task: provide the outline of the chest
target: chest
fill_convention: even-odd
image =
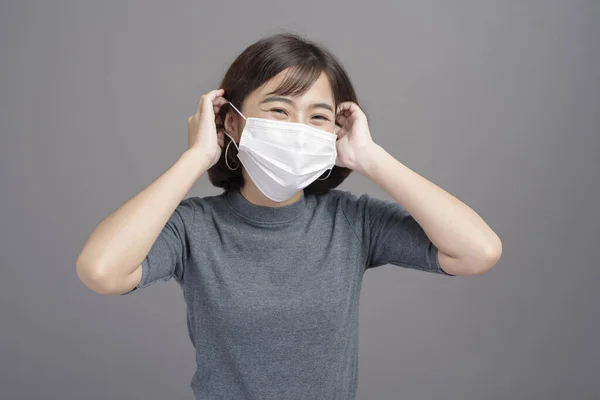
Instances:
[[[280,335],[288,336],[293,335],[319,337],[323,338],[343,328],[357,312],[363,257],[352,231],[340,221],[333,220],[329,223],[311,224],[309,219],[306,223],[275,227],[257,227],[240,229],[235,226],[219,227],[219,231],[214,233],[213,245],[193,255],[195,265],[187,272],[186,285],[191,285],[204,308],[196,311],[205,317],[205,323],[216,326],[222,334],[243,342],[262,340],[268,337],[274,340]]]

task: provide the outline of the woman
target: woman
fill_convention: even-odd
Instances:
[[[100,223],[88,238],[77,260],[77,274],[86,286],[101,294],[124,294],[172,277],[181,285],[186,303],[189,334],[196,350],[197,370],[190,385],[198,399],[355,399],[357,379],[359,293],[364,271],[387,263],[447,275],[475,275],[489,270],[501,256],[501,240],[471,208],[400,163],[372,140],[366,118],[359,106],[349,78],[337,59],[321,46],[291,34],[269,36],[248,47],[231,65],[219,88],[202,96],[196,113],[188,119],[188,148],[168,171]],[[335,189],[353,170],[373,180],[397,200],[388,202]],[[212,184],[225,190],[218,196],[184,198],[195,181],[207,171]]]

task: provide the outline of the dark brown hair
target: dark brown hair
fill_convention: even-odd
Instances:
[[[310,88],[323,72],[327,75],[333,91],[335,105],[349,100],[358,104],[357,97],[347,73],[336,57],[323,46],[291,33],[284,33],[265,37],[246,48],[234,61],[226,73],[219,87],[224,89],[224,98],[231,102],[237,108],[241,110],[243,101],[255,90],[259,88],[272,78],[284,70],[290,68],[285,79],[274,92],[282,96],[294,96],[303,94]],[[244,179],[240,168],[230,171],[225,160],[225,147],[217,163],[208,170],[209,180],[213,185],[229,190],[237,190],[243,186]],[[326,171],[322,176],[304,189],[306,193],[323,194],[340,185],[351,173],[351,169],[334,166],[327,179],[323,179],[330,171]],[[227,152],[229,166],[241,165],[235,146],[231,145]],[[228,112],[236,112],[226,104],[220,110],[221,121],[225,121],[225,117]],[[225,136],[225,145],[230,142],[229,136]],[[217,129],[223,130],[222,124]]]

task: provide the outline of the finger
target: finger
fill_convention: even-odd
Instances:
[[[350,101],[344,102],[343,102],[337,105],[337,112],[345,113],[346,114],[350,114],[355,112],[360,111],[360,109],[356,103]]]
[[[218,107],[216,106],[220,107],[224,104],[228,103],[228,100],[221,96],[218,96],[213,99],[213,106]]]
[[[345,115],[341,114],[339,114],[336,119],[336,120],[339,124],[339,125],[343,127],[346,123],[348,120],[348,119]]]
[[[348,120],[352,121],[358,118],[366,117],[363,112],[357,104],[353,102],[345,102],[338,105],[336,117],[339,116],[339,120],[343,121],[345,124]]]
[[[217,89],[209,92],[201,96],[200,100],[198,104],[198,110],[202,110],[203,109],[209,105],[212,106],[213,102],[216,98],[221,96],[225,93],[223,89]],[[203,104],[208,104],[204,107]]]
[[[221,110],[223,105],[228,103],[229,102],[222,97],[219,97],[213,101],[213,111],[215,114],[215,115],[219,114]]]
[[[224,137],[224,136],[223,132],[219,132],[217,135],[218,143],[221,148],[223,148],[225,144]]]
[[[206,94],[207,98],[212,101],[216,99],[218,97],[223,95],[224,93],[224,89],[216,89],[211,91]]]
[[[216,112],[218,112],[222,106],[228,102],[225,98],[221,97],[218,97],[213,100],[213,110]]]

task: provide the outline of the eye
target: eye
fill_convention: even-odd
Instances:
[[[287,113],[284,109],[280,108],[274,108],[270,110],[270,111],[280,114],[287,115]]]
[[[330,121],[330,120],[327,116],[323,115],[317,115],[312,118],[320,119],[324,121]]]

